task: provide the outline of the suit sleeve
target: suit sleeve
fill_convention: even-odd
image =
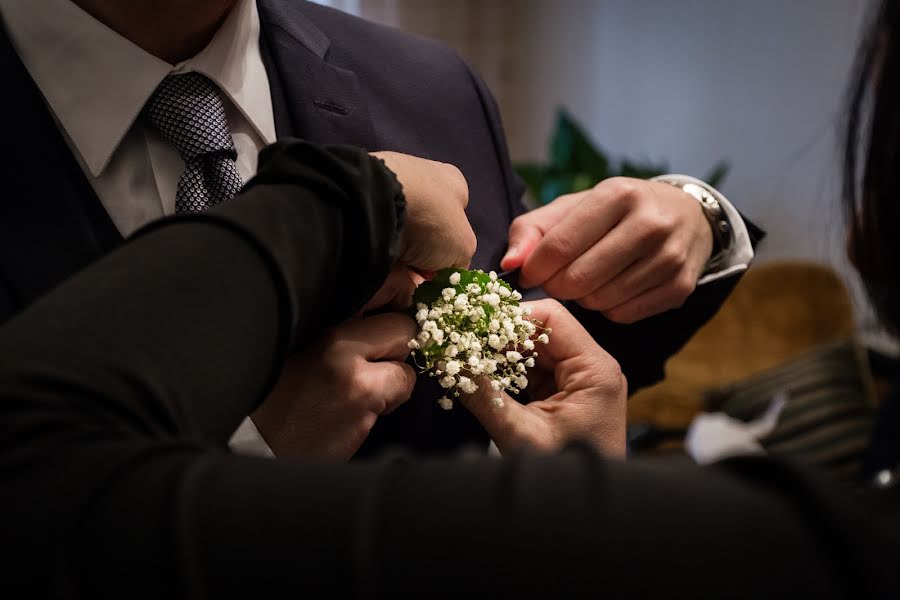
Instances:
[[[581,448],[556,456],[411,463],[400,459],[352,465],[267,460],[232,456],[223,447],[229,431],[261,399],[286,348],[323,324],[347,316],[386,274],[403,211],[396,180],[366,154],[286,143],[262,156],[260,175],[237,200],[200,217],[171,219],[156,225],[38,301],[0,330],[0,509],[6,518],[0,566],[9,597],[137,598],[310,597],[458,598],[463,597],[683,597],[780,598],[897,597],[893,565],[900,543],[896,504],[865,506],[865,513],[797,470],[766,459],[735,461],[711,471],[687,465],[608,463]]]

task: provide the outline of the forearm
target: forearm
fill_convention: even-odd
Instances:
[[[0,330],[0,488],[14,492],[0,495],[0,507],[6,515],[16,515],[16,524],[5,532],[7,547],[16,549],[7,566],[26,574],[43,565],[47,547],[78,553],[69,532],[109,496],[135,477],[140,477],[135,494],[159,501],[141,541],[153,547],[181,515],[181,502],[192,493],[180,482],[189,478],[201,450],[220,448],[243,417],[264,397],[291,342],[352,313],[377,287],[388,271],[401,215],[396,180],[365,153],[326,156],[294,146],[282,146],[262,157],[260,175],[239,198],[207,214],[158,223],[118,250],[60,286]],[[128,521],[131,507],[124,503],[110,517]],[[172,455],[187,454],[189,459],[162,467]],[[70,560],[51,553],[45,560]]]

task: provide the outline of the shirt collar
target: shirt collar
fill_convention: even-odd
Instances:
[[[266,144],[276,141],[268,80],[259,50],[259,20],[255,0],[239,0],[207,47],[196,56],[174,67],[148,53],[95,19],[69,0],[0,0],[3,18],[19,55],[61,125],[75,146],[94,178],[100,175],[158,85],[168,74],[197,71],[214,81],[252,125]]]

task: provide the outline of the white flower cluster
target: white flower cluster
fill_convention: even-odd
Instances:
[[[418,336],[409,342],[410,349],[425,361],[424,369],[439,380],[446,393],[438,402],[443,409],[449,410],[460,393],[471,394],[478,390],[480,378],[485,377],[496,394],[493,402],[502,408],[501,390],[517,393],[528,386],[527,369],[535,365],[535,342],[549,343],[549,329],[542,328],[528,317],[532,309],[518,305],[522,295],[500,279],[495,272],[457,270],[437,275],[435,282],[445,281],[446,287],[434,288],[431,303],[417,302],[415,318],[419,327]]]

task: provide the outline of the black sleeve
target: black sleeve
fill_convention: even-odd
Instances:
[[[371,465],[272,461],[233,456],[225,450],[224,438],[262,396],[287,345],[359,305],[386,272],[398,228],[398,186],[387,171],[363,153],[288,143],[269,151],[262,159],[259,178],[235,201],[201,217],[173,219],[157,225],[58,288],[0,330],[0,509],[4,518],[0,570],[8,597],[124,598],[411,597],[679,597],[786,598],[889,597],[898,590],[891,571],[900,538],[896,514],[867,506],[866,518],[842,497],[773,460],[734,461],[710,472],[686,465],[609,463],[580,448],[558,456],[415,463],[393,460]]]

